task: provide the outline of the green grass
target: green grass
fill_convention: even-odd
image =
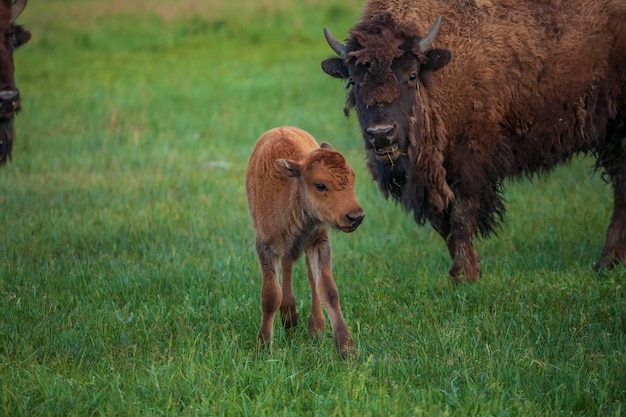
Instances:
[[[485,274],[477,285],[453,286],[447,277],[449,260],[443,243],[429,227],[419,228],[399,207],[382,199],[366,171],[356,117],[343,118],[343,85],[322,74],[318,63],[331,54],[320,31],[326,25],[340,38],[357,19],[362,2],[330,0],[246,2],[50,0],[30,3],[19,21],[33,32],[33,40],[16,54],[17,78],[23,99],[12,163],[0,170],[0,416],[176,415],[239,416],[311,415],[324,416],[617,416],[626,414],[626,270],[595,274],[590,269],[600,253],[611,208],[611,190],[591,169],[592,161],[581,157],[544,178],[507,185],[508,214],[498,236],[477,243]],[[353,234],[332,233],[335,277],[342,297],[343,310],[360,355],[344,363],[335,352],[330,333],[321,340],[310,340],[303,322],[291,335],[277,325],[272,350],[258,354],[254,348],[260,320],[260,279],[243,185],[247,158],[258,135],[277,125],[298,125],[342,151],[357,173],[357,192],[367,214],[363,226]],[[303,262],[298,264],[294,286],[302,319],[308,315],[310,300]]]

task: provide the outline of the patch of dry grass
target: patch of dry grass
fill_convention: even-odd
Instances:
[[[23,17],[24,21],[30,21],[42,19],[49,23],[47,16],[58,16],[58,21],[66,25],[87,27],[97,23],[99,19],[120,16],[134,16],[142,19],[147,15],[157,16],[166,22],[191,18],[198,18],[213,21],[229,21],[233,19],[239,21],[246,22],[277,14],[283,14],[304,8],[315,8],[322,5],[328,5],[328,1],[318,0],[304,0],[296,2],[289,0],[212,0],[208,1],[198,0],[181,0],[177,1],[165,0],[111,0],[107,1],[95,0],[72,1],[56,0],[49,0],[45,2],[31,3]],[[347,8],[356,9],[361,2],[357,0],[343,0],[342,4]],[[41,9],[35,13],[28,12],[35,8]]]

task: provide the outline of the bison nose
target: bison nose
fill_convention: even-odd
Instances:
[[[363,220],[364,216],[364,213],[362,209],[359,210],[346,215],[349,224],[350,224],[355,228],[359,226]]]
[[[17,110],[19,106],[19,95],[18,91],[12,90],[4,90],[0,92],[0,115],[3,114],[11,113]]]
[[[369,137],[369,142],[375,147],[380,147],[389,146],[393,140],[395,135],[396,130],[395,125],[386,125],[382,126],[376,126],[365,129]]]

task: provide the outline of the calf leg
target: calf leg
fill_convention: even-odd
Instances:
[[[298,313],[296,308],[295,299],[293,292],[292,284],[293,260],[285,257],[282,257],[282,301],[280,307],[281,316],[284,327],[288,330],[296,326],[298,321]]]
[[[312,244],[306,249],[306,258],[309,275],[311,281],[312,297],[313,306],[321,304],[328,314],[332,329],[335,345],[338,352],[344,358],[354,352],[353,341],[349,330],[344,320],[341,310],[339,293],[332,274],[331,249],[329,239],[325,230],[313,237]],[[316,307],[312,307],[312,313],[309,323],[313,322],[313,330],[318,331],[324,327],[319,326],[320,321],[323,321],[323,316],[320,310],[315,311]]]
[[[308,256],[306,260],[307,262],[308,278],[311,290],[311,311],[308,322],[309,333],[311,337],[321,337],[325,331],[325,320],[320,299],[317,292],[316,280],[312,273],[310,263]]]
[[[262,275],[261,304],[262,312],[262,320],[258,339],[261,347],[265,348],[269,347],[273,331],[273,322],[282,301],[282,291],[278,282],[278,264],[279,258],[273,252],[270,247],[266,244],[257,240],[256,247],[259,263],[261,269]]]

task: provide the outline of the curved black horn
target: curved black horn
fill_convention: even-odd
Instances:
[[[11,6],[10,5],[11,17],[11,21],[15,21],[23,11],[27,4],[28,0],[15,0]]]
[[[345,46],[340,42],[334,38],[327,28],[324,28],[324,34],[327,41],[332,50],[341,58],[345,58]]]
[[[441,16],[438,16],[434,24],[426,35],[421,39],[419,43],[419,47],[420,51],[424,53],[430,50],[437,36],[439,29],[440,24],[442,19]]]

